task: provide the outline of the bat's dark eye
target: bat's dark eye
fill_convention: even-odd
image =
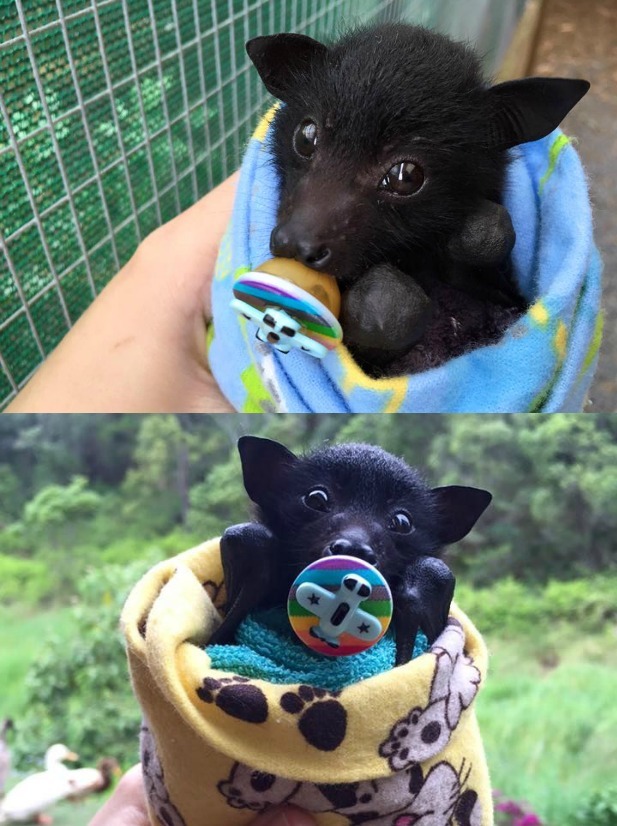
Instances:
[[[301,122],[295,131],[293,144],[297,154],[304,158],[310,158],[314,153],[316,148],[318,137],[318,131],[316,123],[308,119]]]
[[[329,502],[329,496],[325,489],[320,488],[313,489],[303,497],[303,501],[306,506],[314,510],[324,512],[328,510]]]
[[[392,515],[388,524],[388,529],[394,532],[402,534],[408,534],[412,532],[413,526],[410,517],[403,511],[398,511]]]
[[[380,188],[399,196],[406,197],[410,196],[416,193],[421,189],[425,179],[424,173],[421,167],[417,164],[411,161],[403,161],[393,166],[384,177],[380,183]]]

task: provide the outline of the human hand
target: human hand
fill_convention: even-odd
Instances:
[[[207,368],[205,320],[211,316],[210,289],[219,245],[230,218],[237,179],[237,173],[181,215],[156,230],[141,243],[133,257],[110,282],[9,406],[6,412],[227,412],[232,410]]]
[[[90,822],[88,826],[150,826],[147,810],[146,800],[141,765],[136,765],[122,777],[114,793],[103,807]],[[260,815],[251,822],[250,826],[315,826],[315,821],[308,813],[291,806],[285,806],[272,809]]]

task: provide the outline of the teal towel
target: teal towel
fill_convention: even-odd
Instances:
[[[522,145],[513,152],[504,197],[518,235],[512,259],[521,292],[531,304],[529,311],[509,329],[499,343],[479,348],[434,369],[401,378],[372,380],[359,370],[344,346],[338,346],[321,361],[297,350],[284,355],[256,339],[256,325],[230,309],[234,282],[240,275],[270,259],[269,243],[276,216],[280,188],[268,144],[268,121],[264,120],[250,141],[242,167],[231,224],[223,242],[213,283],[213,323],[209,332],[209,357],[211,369],[225,395],[236,409],[243,412],[330,412],[353,413],[392,412],[577,412],[583,408],[596,365],[602,330],[600,306],[601,261],[594,243],[591,210],[584,171],[570,139],[557,130],[544,139]]]
[[[207,646],[206,650],[212,661],[212,668],[251,678],[262,679],[274,684],[307,684],[331,691],[339,691],[348,686],[391,669],[395,664],[395,642],[393,630],[389,630],[377,644],[361,653],[343,657],[326,657],[313,653],[299,641],[292,629],[284,609],[276,608],[250,615],[240,626],[236,634],[236,644]],[[428,640],[421,631],[417,636],[412,659],[429,650]]]

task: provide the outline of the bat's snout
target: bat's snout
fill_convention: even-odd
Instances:
[[[300,230],[296,230],[287,223],[276,227],[272,233],[270,246],[272,254],[277,257],[294,258],[309,267],[318,271],[326,271],[332,258],[332,245],[329,241],[324,242]]]
[[[374,216],[363,190],[358,191],[354,175],[341,177],[339,165],[333,160],[331,164],[324,166],[319,173],[306,174],[287,194],[283,195],[277,217],[277,223],[270,237],[271,252],[276,257],[295,258],[308,267],[346,281],[359,277],[365,264],[364,255],[368,238],[374,235]]]
[[[338,538],[331,542],[324,550],[321,556],[340,555],[356,557],[378,568],[378,556],[372,547],[364,536],[356,535],[351,535]]]

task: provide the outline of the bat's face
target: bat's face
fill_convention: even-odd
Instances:
[[[329,47],[303,35],[283,34],[254,38],[246,48],[268,90],[285,104],[276,113],[272,134],[272,152],[281,183],[281,201],[271,245],[273,255],[294,258],[318,270],[334,275],[343,285],[357,280],[373,264],[384,262],[410,268],[427,251],[435,252],[483,199],[500,200],[508,148],[550,133],[590,86],[582,81],[534,79],[487,87],[478,57],[470,48],[424,28],[401,24],[387,24],[353,32]]]
[[[466,48],[423,30],[400,27],[396,34],[387,28],[381,39],[376,35],[354,36],[329,50],[328,60],[315,59],[311,78],[292,87],[275,121],[273,150],[283,186],[277,226],[272,236],[272,254],[300,258],[306,264],[336,276],[344,284],[360,277],[371,264],[387,260],[394,264],[398,256],[412,248],[422,250],[448,236],[477,197],[499,189],[503,162],[492,153],[478,152],[483,127],[479,102],[473,92],[482,84],[478,62]],[[383,43],[383,36],[393,38],[393,43]]]
[[[397,577],[405,560],[418,554],[436,550],[439,546],[438,538],[431,533],[432,514],[430,491],[412,470],[377,448],[355,445],[345,445],[324,450],[298,461],[293,471],[285,473],[285,487],[274,506],[261,506],[263,519],[288,548],[288,558],[298,572],[308,564],[321,557],[332,555],[356,556],[377,567],[389,581]]]
[[[355,556],[377,567],[390,584],[395,584],[410,562],[420,555],[436,555],[443,545],[465,536],[490,500],[490,494],[471,488],[431,488],[403,461],[376,447],[359,444],[343,444],[317,451],[305,457],[297,457],[277,442],[245,436],[239,443],[247,492],[258,506],[260,518],[273,532],[281,544],[284,558],[289,565],[289,584],[304,567],[322,557],[333,555]]]

